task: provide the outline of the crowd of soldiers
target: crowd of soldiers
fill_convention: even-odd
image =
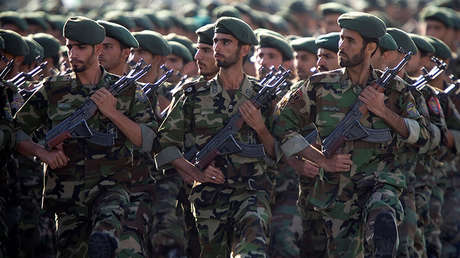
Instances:
[[[190,4],[179,10],[158,6],[143,9],[129,4],[119,10],[106,6],[97,10],[64,11],[60,8],[32,12],[5,10],[0,13],[0,257],[165,257],[460,257],[460,142],[460,4],[455,1],[420,2],[415,11],[401,1],[388,1],[383,5],[351,6],[332,2],[309,6],[303,1],[294,1],[275,14],[256,1],[225,4],[215,1],[206,5]],[[262,103],[258,97],[270,88],[276,89],[269,100]]]

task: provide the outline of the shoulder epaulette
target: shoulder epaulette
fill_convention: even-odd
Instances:
[[[205,90],[210,88],[210,85],[211,81],[200,80],[198,81],[189,82],[183,86],[183,90],[186,95],[191,94],[197,92],[205,91]]]

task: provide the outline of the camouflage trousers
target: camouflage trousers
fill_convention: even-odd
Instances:
[[[57,235],[58,257],[87,257],[89,235],[96,232],[103,232],[114,238],[117,242],[116,257],[146,257],[146,248],[141,240],[142,236],[137,235],[139,230],[144,228],[147,233],[150,221],[138,221],[136,227],[132,228],[135,224],[128,220],[140,217],[132,214],[135,203],[130,200],[134,198],[129,189],[132,172],[124,166],[125,161],[111,161],[87,160],[84,165],[75,165],[57,170],[48,170],[46,178],[46,190],[44,198],[44,209],[57,214]]]
[[[411,172],[406,172],[406,179],[408,183],[408,187],[403,191],[400,197],[401,202],[404,210],[404,218],[402,222],[398,227],[399,241],[399,246],[398,250],[397,257],[404,257],[409,258],[416,257],[417,253],[414,246],[415,242],[416,235],[417,229],[417,217],[415,199],[415,175]]]
[[[337,175],[341,180],[347,184],[341,189],[337,185],[317,179],[315,187],[310,201],[320,212],[324,222],[328,239],[327,244],[327,256],[332,257],[349,258],[370,256],[374,251],[373,242],[368,240],[372,240],[373,232],[373,226],[377,215],[383,212],[391,213],[397,225],[402,221],[404,214],[399,198],[401,191],[400,187],[377,181],[374,175],[362,178],[354,183],[348,183],[352,180],[347,179],[341,175]],[[404,185],[404,177],[400,177],[398,185]],[[335,196],[330,193],[337,193]]]
[[[433,187],[429,205],[430,211],[430,222],[425,228],[425,234],[427,253],[428,257],[440,257],[442,253],[442,243],[440,239],[441,230],[441,226],[443,222],[442,212],[442,208],[444,201],[444,194],[445,188],[443,184],[439,180]]]
[[[273,181],[274,181],[273,199],[271,207],[272,214],[270,244],[269,249],[270,257],[300,257],[300,250],[298,244],[300,237],[303,232],[302,227],[302,220],[296,205],[298,197],[298,177],[295,171],[285,164],[281,164],[275,173]]]
[[[442,212],[443,223],[441,226],[441,236],[440,236],[442,243],[442,258],[449,258],[460,257],[460,176],[458,172],[454,172],[455,174],[446,178],[446,189],[444,197],[444,202]]]
[[[226,183],[219,185],[208,183],[196,185],[193,188],[190,196],[190,200],[197,225],[201,248],[201,257],[225,258],[230,257],[269,257],[268,251],[269,241],[269,229],[271,216],[270,201],[270,196],[271,182],[268,186],[269,179],[265,175],[261,175],[232,183]]]
[[[156,224],[152,226],[151,240],[155,257],[166,257],[173,254],[179,255],[183,255],[185,251],[185,224],[183,214],[178,204],[178,198],[180,190],[183,184],[182,178],[180,176],[175,170],[164,171],[167,174],[162,176],[154,175],[156,181],[155,192],[156,199],[154,205]]]
[[[192,212],[192,207],[190,202],[188,198],[192,189],[190,185],[184,184],[181,190],[179,197],[179,201],[181,205],[184,216],[185,227],[186,249],[186,256],[190,258],[199,258],[201,250],[200,245],[198,234],[198,230],[196,224],[195,219]]]

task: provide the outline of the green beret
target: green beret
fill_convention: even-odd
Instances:
[[[1,12],[0,15],[0,21],[1,25],[11,24],[17,26],[20,30],[25,31],[28,29],[28,25],[26,21],[23,19],[19,13],[11,11],[7,11],[5,12]]]
[[[453,26],[452,21],[449,16],[449,13],[447,12],[442,8],[441,8],[434,6],[426,6],[421,12],[421,13],[420,17],[424,20],[434,20],[438,21],[442,23],[447,27],[451,27]]]
[[[141,28],[144,30],[152,30],[154,29],[154,25],[148,17],[142,14],[138,13],[131,13],[129,16],[134,22],[136,26]]]
[[[3,49],[1,50],[5,49],[5,43],[2,37],[0,37],[0,49]]]
[[[197,34],[198,38],[197,42],[200,43],[211,45],[213,45],[214,29],[214,24],[208,24],[206,25],[201,27],[197,30],[194,32]]]
[[[388,28],[387,31],[393,38],[397,44],[399,49],[400,47],[404,52],[410,51],[414,54],[418,53],[417,52],[417,48],[415,44],[411,38],[410,38],[409,34],[400,29],[396,28]]]
[[[430,53],[435,53],[435,49],[427,39],[426,37],[415,34],[410,33],[409,35],[414,42],[417,47],[421,52]]]
[[[458,29],[459,23],[458,25],[459,14],[458,12],[452,9],[443,7],[439,7],[447,14],[449,20],[452,25],[453,28]]]
[[[359,12],[350,12],[341,15],[338,19],[338,23],[340,27],[352,30],[358,32],[362,36],[366,38],[378,39],[384,35],[386,31],[386,25],[382,20],[375,16],[370,14]]]
[[[315,38],[313,37],[304,37],[296,39],[292,41],[291,40],[291,45],[295,51],[306,51],[316,55],[317,54],[317,50],[318,48],[315,42]]]
[[[440,58],[446,60],[452,57],[452,53],[450,48],[442,41],[434,37],[430,37],[432,36],[428,37],[427,38],[427,39],[432,46],[434,47],[435,51],[435,56]]]
[[[66,22],[63,29],[63,35],[65,38],[85,44],[94,45],[102,43],[105,38],[105,31],[104,27],[100,25],[95,21],[85,17],[81,16],[77,16],[73,17],[70,17]]]
[[[268,18],[268,22],[272,25],[273,29],[282,32],[286,32],[289,30],[289,26],[287,21],[281,16],[277,15],[268,15],[269,19]]]
[[[340,33],[338,32],[332,32],[330,33],[321,35],[316,38],[315,43],[316,44],[318,48],[323,48],[327,49],[336,53],[338,52],[338,44],[340,37]]]
[[[309,13],[310,11],[306,5],[304,1],[294,1],[290,3],[288,7],[289,12],[294,14]]]
[[[398,46],[396,42],[393,38],[389,33],[385,33],[385,35],[380,38],[379,41],[379,46],[385,51],[391,51],[398,50]]]
[[[36,59],[38,57],[44,57],[44,50],[42,46],[37,42],[31,38],[29,37],[23,37],[29,48],[29,53],[25,56],[24,60],[24,64],[29,65],[33,63]]]
[[[64,16],[58,15],[48,15],[47,18],[47,20],[53,30],[57,30],[62,31],[65,23],[66,19]]]
[[[173,33],[171,33],[167,35],[166,34],[165,39],[168,41],[174,41],[178,42],[187,48],[192,55],[194,56],[196,52],[196,48],[193,46],[193,42],[191,40],[184,36]]]
[[[42,30],[46,31],[49,29],[49,25],[46,19],[45,13],[41,12],[34,12],[32,13],[27,13],[23,15],[23,17],[29,25],[34,25],[38,26],[42,28]]]
[[[22,36],[15,32],[10,30],[6,30],[0,29],[0,36],[3,38],[5,45],[4,51],[14,56],[25,56],[29,53],[29,48],[27,44],[24,40]]]
[[[263,34],[267,34],[278,37],[283,38],[285,37],[281,34],[275,31],[263,28],[258,28],[254,30],[254,34],[256,35],[256,38],[258,38]]]
[[[257,39],[253,31],[249,25],[240,19],[232,17],[220,17],[216,22],[215,29],[215,33],[222,33],[229,34],[233,36],[237,39],[244,44],[257,45],[258,43]]]
[[[42,46],[44,50],[44,54],[42,56],[45,58],[50,57],[54,57],[59,55],[60,47],[61,47],[60,43],[56,38],[49,34],[43,33],[32,34],[32,38]]]
[[[139,48],[143,49],[149,52],[153,55],[167,56],[167,55],[171,54],[171,48],[170,46],[163,36],[159,33],[154,31],[144,30],[144,31],[132,33],[134,37],[135,37],[139,44]]]
[[[300,37],[302,36],[294,35],[290,35],[286,36],[286,39],[290,42],[294,41],[294,40],[302,38]],[[292,44],[291,45],[292,47]]]
[[[165,26],[163,23],[157,16],[154,12],[146,9],[140,9],[142,10],[137,10],[136,12],[144,14],[147,18],[149,18],[152,23],[153,23],[154,27],[160,28],[164,28]]]
[[[123,26],[129,30],[135,27],[136,25],[134,21],[131,18],[119,11],[110,11],[105,14],[102,19],[103,20],[115,23]]]
[[[221,17],[228,17],[241,18],[240,12],[234,7],[230,5],[223,5],[218,7],[213,10],[212,15],[214,17],[217,19]]]
[[[132,34],[126,28],[121,25],[115,23],[109,22],[102,20],[98,20],[97,23],[104,27],[106,35],[106,37],[110,37],[115,39],[121,43],[123,45],[127,47],[138,48],[139,44]]]
[[[333,2],[329,2],[329,3],[322,4],[319,6],[319,10],[320,12],[323,16],[331,14],[341,14],[354,11],[353,10],[353,9],[347,6],[340,3]]]
[[[174,41],[168,41],[169,46],[170,44],[171,50],[171,54],[175,55],[183,59],[184,63],[187,63],[193,60],[192,54],[190,52],[185,46],[178,42]]]
[[[294,51],[290,44],[283,38],[278,37],[270,34],[260,34],[259,37],[259,44],[261,48],[272,48],[276,49],[281,52],[282,56],[283,56],[283,60],[290,60],[294,58],[293,53]]]

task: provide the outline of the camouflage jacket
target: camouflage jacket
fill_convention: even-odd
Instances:
[[[344,68],[328,72],[316,74],[305,84],[294,93],[290,97],[285,108],[281,110],[281,114],[274,125],[274,134],[281,142],[281,148],[286,156],[293,156],[310,145],[303,137],[302,130],[309,127],[313,124],[317,127],[320,135],[323,139],[331,133],[348,112],[356,101],[363,88],[352,84]],[[423,118],[416,109],[416,105],[413,97],[402,80],[397,76],[384,92],[386,105],[396,113],[403,117],[409,132],[409,137],[406,139],[392,132],[393,139],[385,143],[370,143],[359,140],[345,142],[344,146],[339,149],[337,153],[351,153],[353,164],[350,172],[340,174],[340,176],[360,178],[367,176],[374,176],[383,182],[387,182],[398,187],[405,187],[404,177],[395,176],[390,165],[395,159],[396,154],[395,149],[404,144],[416,144],[423,147],[429,139],[429,134],[422,122]],[[369,112],[359,120],[364,127],[377,129],[388,128],[382,119]],[[368,80],[375,80],[382,72],[373,69]],[[324,173],[338,181],[338,173]]]
[[[233,114],[237,113],[240,105],[247,100],[251,99],[257,92],[259,87],[254,79],[245,76],[240,89],[233,94],[225,91],[219,82],[218,76],[209,81],[198,81],[193,86],[187,85],[184,93],[173,105],[166,118],[160,127],[160,144],[162,151],[155,157],[158,167],[162,167],[174,160],[183,156],[182,152],[193,145],[197,145],[199,149],[205,145],[219,130],[225,126]],[[226,164],[231,163],[234,167],[238,168],[245,164],[255,164],[255,170],[250,172],[251,176],[261,174],[266,168],[266,162],[262,159],[250,158],[240,156],[236,154],[232,154],[218,157],[221,162],[216,162],[218,167],[225,173]],[[259,143],[256,132],[250,128],[247,124],[243,124],[235,138],[243,143],[252,144]],[[271,129],[269,118],[271,114],[268,108],[262,110],[262,115],[265,119],[267,128]]]
[[[135,94],[136,87],[131,87],[117,97],[117,109],[129,118],[140,125],[142,137],[142,144],[140,148],[135,147],[111,121],[99,112],[87,121],[90,129],[103,133],[112,133],[116,135],[115,145],[111,147],[104,147],[92,144],[84,140],[72,139],[65,140],[64,151],[72,160],[66,168],[87,163],[88,160],[120,160],[125,165],[132,165],[136,157],[135,152],[151,153],[156,133],[157,124],[153,118],[153,113],[148,105],[144,102],[136,101]],[[102,74],[100,81],[95,85],[82,85],[74,73],[47,78],[40,89],[36,92],[17,114],[16,119],[24,133],[18,134],[18,141],[26,139],[36,129],[43,127],[48,130],[54,127],[74,112],[98,89],[109,86],[118,80],[118,76],[108,73],[101,66]]]
[[[15,87],[4,82],[0,82],[0,111],[1,109],[0,118],[0,151],[2,154],[5,150],[7,152],[13,149],[15,145],[15,133],[13,121],[13,117],[11,103],[16,92]]]

